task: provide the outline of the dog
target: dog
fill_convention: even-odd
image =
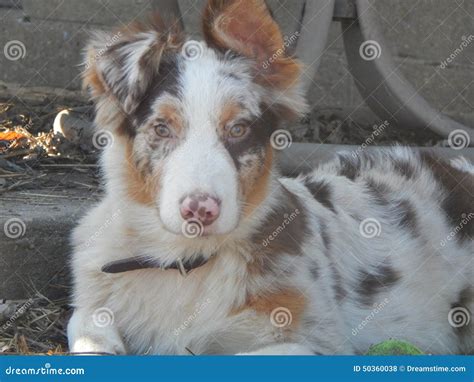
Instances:
[[[78,353],[144,354],[364,354],[370,346],[390,338],[409,341],[429,354],[466,354],[474,350],[471,314],[473,310],[473,222],[474,166],[462,158],[445,163],[433,155],[399,147],[372,153],[342,153],[308,173],[289,178],[282,177],[274,160],[273,135],[282,126],[309,111],[302,88],[302,65],[284,50],[284,38],[263,0],[210,0],[203,14],[204,41],[187,40],[180,30],[154,16],[150,22],[135,23],[115,33],[96,32],[88,46],[84,82],[95,102],[97,130],[111,138],[100,159],[106,183],[104,199],[85,216],[73,233],[73,314],[68,325],[69,350]]]

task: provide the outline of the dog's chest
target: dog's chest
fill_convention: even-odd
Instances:
[[[147,353],[156,354],[223,353],[229,353],[247,350],[245,346],[251,341],[255,330],[264,330],[266,325],[257,318],[242,317],[248,313],[237,315],[233,314],[233,308],[237,301],[242,300],[241,287],[232,280],[223,280],[219,277],[202,279],[197,271],[183,277],[176,271],[144,270],[119,274],[114,284],[115,292],[108,300],[108,307],[114,312],[115,320],[131,352],[139,354]]]

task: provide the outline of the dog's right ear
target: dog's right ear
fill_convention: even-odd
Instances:
[[[273,18],[264,0],[208,0],[203,17],[203,29],[206,41],[211,46],[222,51],[232,51],[251,60],[254,64],[254,78],[257,83],[269,90],[271,99],[267,100],[284,118],[291,119],[304,115],[308,110],[302,83],[302,64],[286,51],[285,40],[279,27]]]
[[[154,15],[151,19],[143,23],[134,23],[114,33],[95,32],[86,49],[85,71],[83,73],[83,86],[89,89],[93,98],[115,102],[119,108],[128,115],[134,111],[150,85],[153,77],[158,71],[162,55],[168,49],[180,49],[184,40],[180,29],[165,26],[158,15]]]

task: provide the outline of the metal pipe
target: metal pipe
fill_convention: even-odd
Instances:
[[[304,82],[304,89],[307,93],[312,84],[323,55],[325,51],[327,39],[334,11],[335,0],[308,0],[305,4],[304,15],[300,27],[300,34],[296,49],[296,56],[304,63],[304,72],[303,76],[307,77]]]
[[[277,155],[279,166],[285,176],[292,176],[310,171],[316,167],[320,163],[329,161],[336,153],[341,151],[356,152],[360,149],[360,146],[352,145],[313,144],[313,143],[294,143],[287,148],[278,152]],[[418,150],[432,152],[440,158],[447,159],[453,158],[459,156],[464,156],[474,164],[474,148],[468,148],[457,150],[450,148],[446,148],[438,147],[434,148],[426,147],[413,148]],[[389,147],[379,146],[364,147],[364,151],[372,152],[371,151],[387,149]]]
[[[364,100],[377,115],[384,120],[389,120],[400,128],[416,128],[421,129],[428,128],[443,137],[449,138],[450,134],[461,133],[469,138],[470,144],[474,146],[474,130],[452,119],[433,108],[403,76],[398,69],[391,56],[389,47],[379,26],[379,17],[372,8],[368,0],[356,0],[358,21],[348,20],[341,20],[342,24],[344,43],[350,71]]]
[[[184,30],[184,26],[178,1],[176,0],[151,0],[153,9],[158,10],[163,18],[174,18],[181,28]]]

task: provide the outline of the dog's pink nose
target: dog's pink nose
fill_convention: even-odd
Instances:
[[[218,217],[220,213],[220,201],[206,193],[195,193],[187,196],[181,201],[180,212],[184,220],[194,219],[198,220],[205,226],[212,224]]]

